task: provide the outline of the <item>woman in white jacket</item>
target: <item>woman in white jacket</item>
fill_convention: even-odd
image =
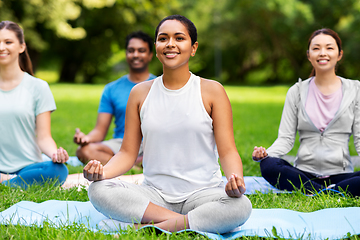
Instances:
[[[282,190],[292,190],[302,188],[308,194],[312,194],[326,188],[346,192],[354,196],[360,196],[360,172],[354,172],[349,152],[348,140],[353,133],[355,146],[358,153],[360,152],[360,130],[359,81],[347,79],[337,76],[335,72],[337,63],[342,57],[341,41],[337,33],[330,29],[321,29],[313,32],[309,40],[307,55],[313,69],[309,79],[297,83],[290,88],[287,94],[279,129],[278,137],[269,149],[261,147],[255,147],[252,157],[256,161],[260,161],[261,174],[270,184]],[[299,132],[300,146],[293,166],[281,158],[291,150],[294,144],[296,132]]]

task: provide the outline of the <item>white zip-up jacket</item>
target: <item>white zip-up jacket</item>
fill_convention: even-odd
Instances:
[[[321,176],[353,172],[353,165],[351,161],[348,144],[350,136],[353,134],[354,142],[357,153],[360,154],[360,92],[360,82],[357,80],[351,80],[340,77],[342,84],[343,97],[339,108],[335,115],[323,132],[320,132],[312,122],[305,110],[305,106],[310,82],[312,78],[302,81],[300,80],[289,89],[286,97],[277,139],[267,150],[268,155],[272,157],[281,157],[289,152],[293,147],[297,130],[299,133],[300,146],[294,164],[298,169]]]

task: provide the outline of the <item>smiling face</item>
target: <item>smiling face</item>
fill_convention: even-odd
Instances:
[[[153,55],[150,51],[148,43],[138,38],[131,38],[129,42],[126,51],[126,59],[129,65],[130,69],[131,70],[137,72],[142,72],[147,70],[148,64],[149,64],[151,60]]]
[[[11,64],[19,64],[19,54],[25,51],[25,43],[21,44],[13,31],[5,29],[1,29],[3,30],[0,30],[0,64],[1,66],[5,66]]]
[[[190,56],[194,56],[198,47],[198,43],[196,41],[192,46],[191,42],[191,38],[186,27],[179,21],[175,20],[168,20],[163,22],[159,29],[156,39],[155,45],[157,57],[162,64],[164,68],[176,69],[183,66],[188,67],[188,63]]]
[[[342,57],[342,49],[339,53],[339,49],[335,39],[331,36],[326,34],[319,34],[312,39],[309,47],[308,54],[308,58],[314,68],[316,73],[319,73],[327,71],[335,71],[335,67],[337,63]]]

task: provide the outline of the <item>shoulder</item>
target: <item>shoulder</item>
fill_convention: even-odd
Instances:
[[[153,83],[154,83],[154,79],[152,80],[150,80],[142,82],[138,84],[133,87],[130,93],[129,99],[128,101],[130,105],[134,104],[141,108],[141,107],[147,96],[150,90]]]
[[[359,80],[355,80],[347,79],[342,77],[338,77],[341,79],[343,88],[343,96],[345,96],[347,98],[355,99],[358,101],[360,101],[360,93],[359,95],[360,87],[360,82]]]
[[[131,91],[131,94],[141,94],[145,93],[147,94],[150,90],[151,87],[154,82],[155,79],[152,79],[147,81],[141,82],[139,83],[134,86]]]
[[[219,106],[222,108],[225,106],[230,105],[230,102],[228,97],[222,84],[216,81],[202,78],[200,78],[201,90],[201,94],[204,106],[210,114],[214,106]]]
[[[27,73],[25,73],[24,79],[29,82],[33,84],[44,86],[44,85],[48,85],[48,83],[47,82],[43,80],[33,76]]]
[[[118,79],[105,85],[103,92],[103,95],[115,95],[119,94],[119,92],[124,90],[127,89],[132,88],[134,84],[131,84],[130,88],[129,86],[130,82],[128,79],[128,75],[124,75]]]
[[[106,88],[110,88],[119,84],[121,84],[127,81],[128,81],[128,75],[129,74],[125,75],[119,78],[118,79],[106,84],[105,87]]]
[[[312,78],[309,78],[305,80],[302,80],[300,77],[297,82],[289,88],[288,93],[287,91],[287,96],[293,96],[291,97],[297,96],[302,93],[305,92],[307,92],[309,85],[310,82]]]
[[[49,84],[45,81],[41,79],[35,77],[27,73],[26,72],[24,78],[25,84],[27,89],[32,89],[36,91],[38,91],[50,89]]]
[[[200,79],[201,89],[203,93],[216,94],[225,93],[225,90],[222,84],[217,81],[203,78],[200,77]]]
[[[360,82],[359,80],[355,80],[344,78],[339,76],[339,77],[344,85],[349,87],[352,88],[359,88],[360,86]]]

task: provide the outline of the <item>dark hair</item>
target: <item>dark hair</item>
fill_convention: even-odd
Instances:
[[[10,21],[3,21],[1,22],[0,23],[0,30],[5,29],[9,30],[14,32],[20,43],[20,44],[24,44],[25,43],[23,30],[22,30],[20,26],[14,22]],[[31,60],[26,47],[24,51],[25,52],[20,53],[19,56],[19,65],[21,69],[21,70],[26,72],[33,76],[33,69]]]
[[[191,44],[193,45],[197,40],[197,30],[193,22],[191,21],[187,18],[181,15],[170,15],[172,16],[165,17],[165,18],[161,20],[156,29],[155,34],[155,43],[157,38],[157,37],[160,26],[166,21],[169,20],[176,20],[180,22],[186,27],[191,38]]]
[[[131,39],[135,38],[140,39],[147,43],[149,47],[150,53],[154,52],[153,51],[153,41],[152,37],[151,37],[147,34],[141,31],[135,31],[137,32],[133,32],[127,35],[126,39],[125,48],[127,49],[129,43]]]
[[[316,36],[321,34],[328,35],[334,38],[338,47],[339,52],[339,56],[342,50],[342,43],[340,38],[336,32],[328,28],[321,28],[323,29],[319,29],[313,32],[309,39],[308,44],[308,49],[309,49],[311,42]],[[311,73],[310,76],[311,77],[315,76],[315,69],[313,68]]]

